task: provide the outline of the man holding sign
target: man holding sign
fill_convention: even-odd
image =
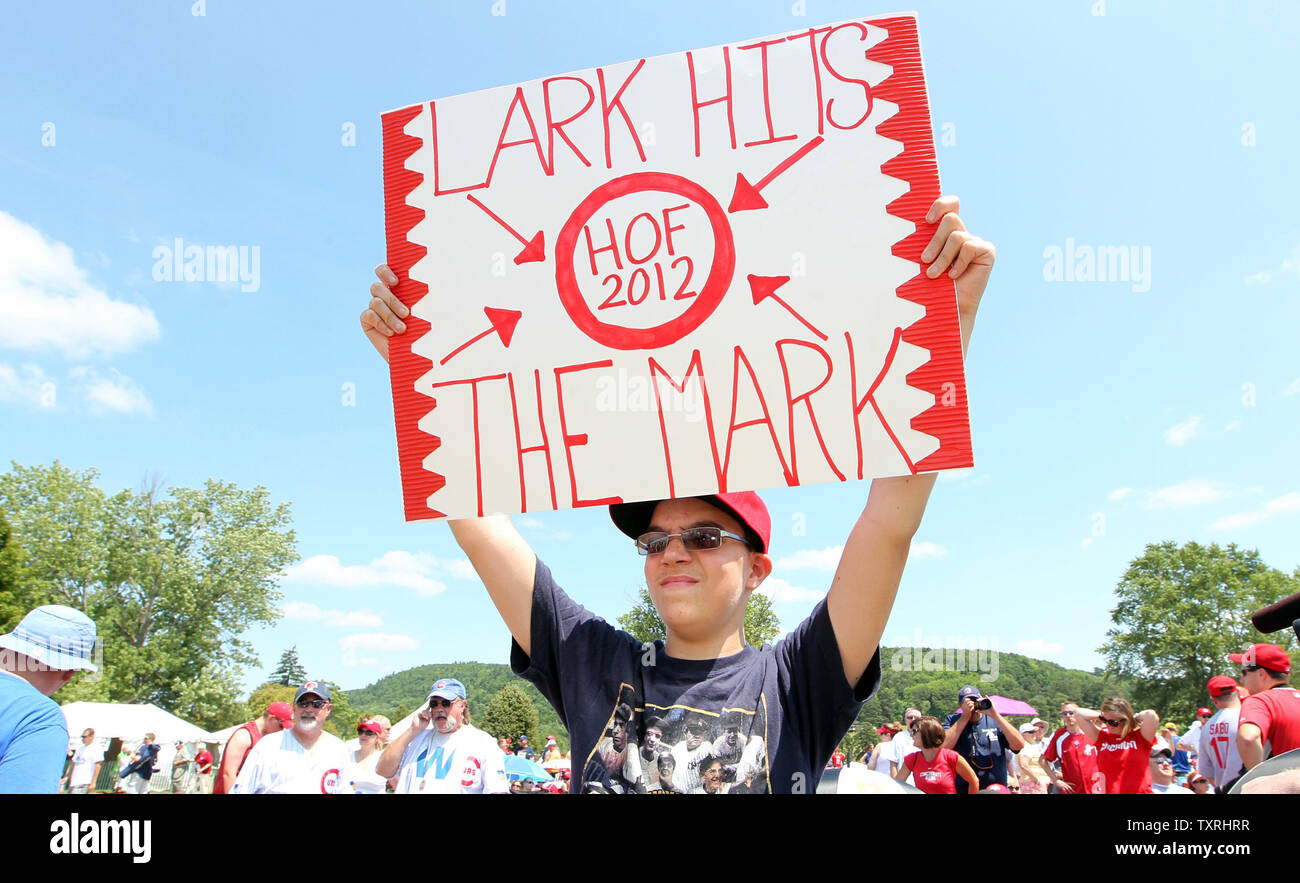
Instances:
[[[649,649],[600,620],[567,597],[505,515],[459,519],[448,522],[514,638],[512,667],[540,688],[570,730],[576,769],[582,769],[611,725],[621,696],[630,686],[637,710],[636,734],[645,716],[659,717],[666,750],[687,739],[686,729],[702,719],[720,720],[723,709],[741,711],[749,722],[747,742],[763,739],[760,775],[773,793],[813,793],[826,760],[880,681],[878,646],[901,579],[908,552],[936,479],[932,474],[874,479],[866,505],[849,536],[827,596],[798,628],[775,645],[758,649],[746,644],[743,623],[748,597],[771,574],[770,517],[760,497],[749,492],[612,505],[610,516],[643,555],[646,583],[666,630],[666,639]],[[931,207],[925,221],[937,227],[921,256],[930,279],[946,273],[955,280],[963,351],[996,256],[994,246],[968,232],[958,213],[957,197],[940,197]],[[391,336],[403,333],[409,311],[393,292],[398,279],[386,265],[379,268],[361,324],[368,339],[386,359]],[[699,770],[678,770],[682,781],[698,781]],[[625,783],[639,791],[647,782]]]
[[[571,731],[576,792],[811,793],[835,747],[880,679],[878,645],[937,470],[972,466],[962,353],[994,260],[994,247],[965,230],[955,197],[941,197],[915,16],[900,15],[838,23],[765,38],[641,59],[407,106],[382,115],[387,253],[361,326],[390,364],[406,519],[446,518],[513,635],[512,667],[540,689]],[[747,600],[771,573],[771,515],[753,488],[875,478],[824,602],[776,646],[752,648],[743,632]],[[501,513],[603,505],[643,558],[647,589],[666,628],[664,641],[642,645],[573,602]]]

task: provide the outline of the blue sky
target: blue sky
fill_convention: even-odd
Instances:
[[[286,617],[252,636],[267,671],[294,644],[313,675],[353,687],[428,661],[507,661],[508,635],[443,524],[403,523],[387,371],[357,330],[372,267],[384,257],[379,113],[411,103],[593,66],[899,11],[858,2],[612,3],[513,0],[387,4],[380,13],[334,2],[303,6],[214,2],[155,2],[67,11],[47,4],[9,10],[0,79],[0,460],[99,469],[106,490],[134,487],[152,472],[174,485],[197,486],[210,477],[269,488],[274,499],[291,503],[303,562],[282,580]],[[966,640],[1085,668],[1097,665],[1116,581],[1149,541],[1238,542],[1289,573],[1300,564],[1300,475],[1293,452],[1300,429],[1300,221],[1288,198],[1300,123],[1294,109],[1296,6],[1289,4],[1158,3],[1068,0],[1059,3],[917,3],[933,119],[951,135],[937,147],[944,190],[961,195],[968,227],[997,244],[1000,254],[967,361],[977,468],[943,477],[933,495],[885,642]],[[776,602],[786,628],[801,619],[824,588],[868,487],[859,483],[772,491]],[[641,581],[640,560],[599,509],[524,516],[515,522],[574,597],[611,620],[629,608]],[[258,284],[155,281],[153,249],[181,237],[188,244],[258,246]],[[1136,246],[1150,277],[1111,282],[1051,281],[1050,248]]]

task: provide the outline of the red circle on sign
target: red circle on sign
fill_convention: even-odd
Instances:
[[[735,247],[726,213],[714,197],[700,185],[680,176],[659,172],[645,172],[623,176],[598,187],[577,206],[559,233],[556,244],[556,283],[561,302],[576,326],[592,339],[614,349],[627,350],[659,348],[675,342],[694,330],[714,312],[729,287],[735,267]],[[710,222],[714,239],[714,254],[709,274],[693,304],[679,316],[665,323],[649,328],[632,328],[599,321],[584,298],[575,277],[573,258],[579,232],[591,217],[608,202],[625,195],[648,191],[670,193],[688,198],[703,208]]]

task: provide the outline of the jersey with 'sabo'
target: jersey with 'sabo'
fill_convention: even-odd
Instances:
[[[537,686],[569,729],[575,793],[814,793],[826,762],[854,720],[863,701],[875,693],[881,679],[878,649],[854,690],[847,682],[824,599],[807,619],[779,642],[710,661],[669,658],[661,640],[646,646],[573,602],[554,582],[546,565],[537,561],[531,616],[531,657],[512,641],[511,668]]]

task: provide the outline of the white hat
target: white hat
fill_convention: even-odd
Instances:
[[[12,633],[0,636],[0,647],[26,656],[53,670],[63,671],[78,670],[97,671],[97,667],[91,661],[97,634],[95,623],[81,611],[62,605],[47,605],[36,608],[27,614]]]

